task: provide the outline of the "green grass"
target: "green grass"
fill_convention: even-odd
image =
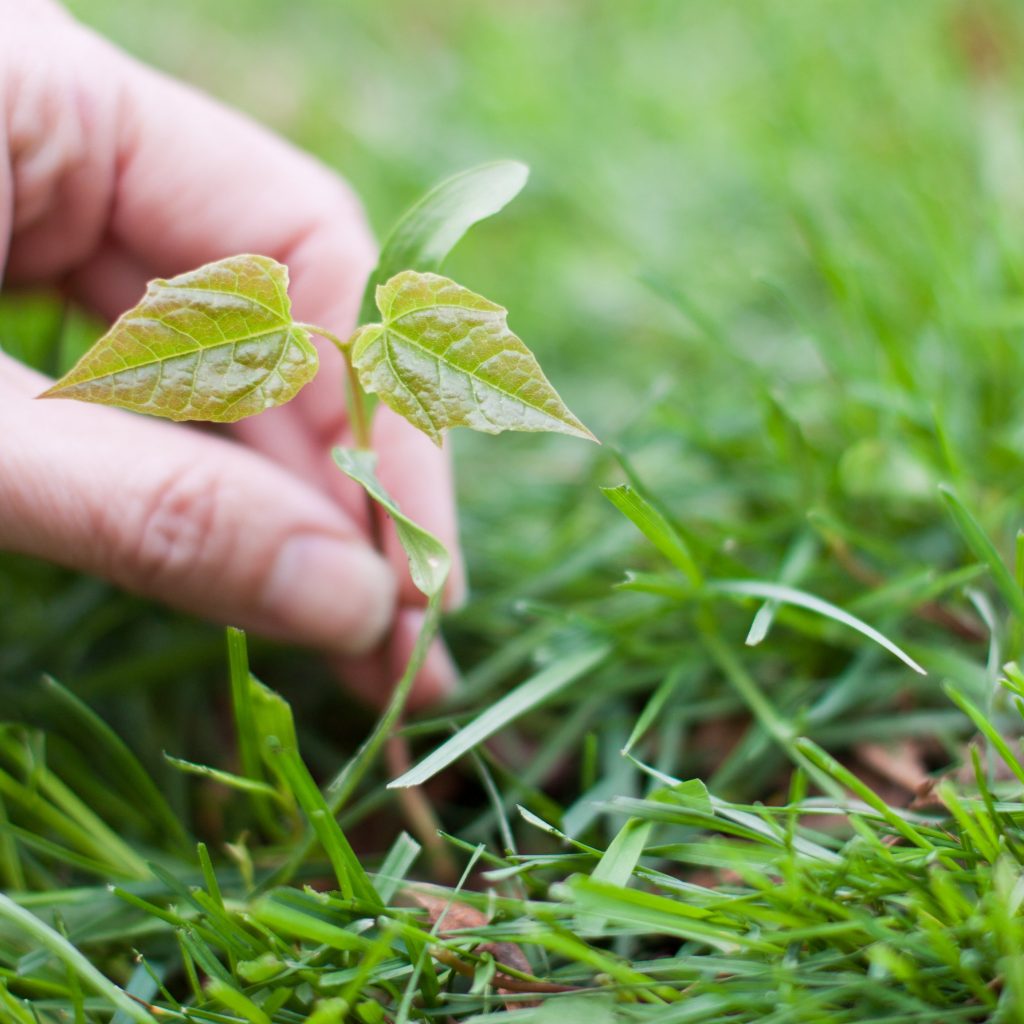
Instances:
[[[534,167],[529,191],[499,218],[474,230],[449,265],[456,278],[504,303],[569,403],[607,444],[595,453],[559,440],[457,437],[463,526],[475,597],[445,628],[466,675],[453,701],[404,727],[445,834],[444,849],[417,851],[391,770],[378,762],[332,816],[321,803],[369,730],[312,658],[250,640],[252,669],[292,704],[301,762],[288,741],[285,706],[250,686],[237,636],[229,674],[218,632],[23,559],[0,565],[0,684],[9,722],[0,739],[0,1018],[23,1024],[125,1024],[141,1015],[110,983],[165,1011],[159,1018],[216,1024],[471,1019],[720,1022],[1016,1020],[1024,1017],[1020,728],[1022,611],[1021,497],[1024,349],[1023,12],[1008,2],[855,3],[441,4],[136,3],[76,0],[78,13],[143,56],[257,114],[351,176],[381,226],[436,178],[482,159],[517,155]],[[0,306],[2,344],[51,369],[67,362],[89,327],[22,298]],[[443,853],[466,873],[457,898],[485,913],[454,933],[410,907],[403,880],[444,881],[434,896],[454,897]],[[914,752],[935,779],[958,764],[926,803],[877,767],[879,744]],[[196,776],[162,752],[229,774]],[[101,719],[39,676],[50,671]],[[498,962],[516,973],[504,994]]]

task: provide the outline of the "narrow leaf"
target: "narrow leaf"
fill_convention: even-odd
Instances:
[[[318,838],[334,869],[340,890],[347,895],[361,899],[372,905],[382,906],[377,893],[345,834],[301,758],[296,748],[290,748],[268,741],[268,745],[279,761],[280,770]]]
[[[457,174],[439,183],[410,208],[400,219],[384,242],[377,267],[369,280],[363,297],[359,323],[365,323],[375,316],[375,292],[378,285],[402,270],[437,271],[448,254],[472,225],[499,212],[523,189],[529,174],[528,166],[517,161],[503,160],[480,165]]]
[[[810,566],[818,548],[813,535],[802,535],[787,554],[780,573],[779,582],[786,585],[796,584]],[[777,600],[767,600],[758,610],[752,622],[745,642],[747,646],[756,646],[764,640],[770,629],[778,607]]]
[[[654,822],[646,822],[633,818],[626,822],[606,850],[590,875],[593,879],[622,887],[627,886],[647,844]]]
[[[892,808],[866,784],[810,739],[802,737],[795,740],[795,748],[816,767],[828,774],[842,785],[853,792],[856,796],[876,812],[908,841],[920,848],[930,851],[934,850],[934,845]]]
[[[226,633],[232,701],[239,754],[243,771],[249,779],[262,780],[260,749],[260,737],[256,727],[253,705],[253,696],[248,656],[246,634],[241,630],[228,626]]]
[[[955,686],[948,682],[942,686],[947,695],[970,719],[991,744],[1005,764],[1022,783],[1024,783],[1024,766],[999,731],[985,715]]]
[[[365,450],[335,448],[332,453],[334,460],[343,473],[363,487],[391,516],[400,540],[407,554],[411,578],[419,590],[429,597],[440,592],[443,588],[451,568],[451,558],[444,546],[438,539],[403,514],[397,504],[384,489],[375,475],[377,459],[376,453]]]
[[[167,762],[180,771],[205,778],[230,788],[253,794],[258,794],[279,802],[281,798],[276,790],[266,783],[234,774],[229,772],[175,757],[165,752],[164,757]]]
[[[86,957],[65,938],[27,910],[18,905],[0,892],[0,920],[5,920],[30,936],[38,945],[58,958],[90,988],[102,997],[113,1008],[124,1012],[127,1017],[138,1024],[156,1024],[153,1016],[95,968]]]
[[[261,899],[254,906],[251,912],[254,918],[273,930],[347,952],[364,954],[373,948],[371,941],[356,933],[323,919],[324,907],[319,902],[316,896],[287,890],[279,890]]]
[[[1024,622],[1024,593],[1000,556],[994,544],[955,492],[947,486],[941,485],[938,490],[959,531],[975,557],[987,564],[998,589],[1018,620]]]
[[[422,848],[419,843],[403,830],[395,840],[378,871],[374,883],[380,897],[385,904],[391,901]]]
[[[315,375],[319,359],[307,331],[292,321],[286,267],[264,256],[238,255],[212,263],[168,280],[153,280],[139,304],[121,316],[70,372],[39,397],[64,397],[110,405],[177,420],[235,421],[288,401]]]
[[[352,360],[365,391],[379,395],[384,402],[440,444],[443,429],[463,425],[492,435],[506,430],[559,432],[595,441],[585,426],[569,411],[543,373],[533,354],[508,327],[506,309],[440,275],[405,270],[377,288],[376,301],[383,321],[362,327],[352,338]]]
[[[122,783],[124,790],[158,822],[163,833],[177,842],[184,843],[187,838],[183,826],[150,775],[127,745],[103,719],[77,696],[52,677],[44,676],[41,683],[55,712],[59,713],[62,726],[74,729],[80,737],[87,737],[92,750]]]
[[[429,755],[417,765],[389,784],[389,788],[399,788],[420,785],[509,723],[541,703],[597,666],[607,655],[608,647],[602,645],[569,654],[553,663],[506,695]]]
[[[620,752],[624,756],[628,755],[635,745],[657,719],[661,713],[665,705],[680,685],[686,673],[685,668],[677,668],[666,677],[651,696],[636,721],[628,739]]]
[[[684,539],[659,510],[630,485],[624,484],[613,487],[600,488],[609,501],[632,522],[659,551],[696,586],[700,585],[702,576]]]
[[[927,675],[926,670],[897,645],[867,623],[832,604],[806,592],[781,584],[749,580],[720,580],[707,584],[707,590],[734,595],[755,597],[800,607],[831,619],[856,631],[878,644],[920,675]]]

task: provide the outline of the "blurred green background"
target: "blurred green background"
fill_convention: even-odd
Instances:
[[[934,483],[950,476],[984,499],[988,524],[1005,528],[1019,497],[1024,454],[1021,388],[1024,178],[1024,7],[995,0],[858,0],[744,0],[349,2],[338,0],[73,0],[74,13],[129,51],[233,104],[312,151],[354,183],[378,232],[437,178],[484,160],[517,156],[533,167],[529,189],[504,214],[474,230],[447,265],[452,276],[503,303],[571,406],[612,447],[621,445],[682,521],[706,523],[711,548],[748,544],[749,566],[773,573],[794,526],[812,503],[840,511],[866,537],[881,526],[916,564],[942,563],[954,548],[935,505]],[[522,597],[564,602],[604,591],[623,569],[623,527],[594,487],[621,478],[610,454],[560,439],[456,437],[464,536],[477,602],[449,631],[466,666],[514,636]],[[8,695],[44,669],[107,706],[107,715],[153,754],[177,741],[200,693],[224,688],[220,631],[112,594],[105,586],[18,559],[0,561],[0,677]],[[332,690],[313,660],[260,646],[259,671],[297,700],[316,703]],[[5,345],[26,350],[59,332],[51,312],[21,300],[2,309]]]

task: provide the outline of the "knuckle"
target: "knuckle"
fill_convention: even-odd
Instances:
[[[234,531],[225,528],[224,504],[224,486],[218,473],[209,468],[194,466],[162,477],[139,501],[130,526],[124,533],[126,549],[119,560],[130,576],[129,585],[146,592],[156,592],[168,587],[180,586],[194,577],[200,569],[217,568],[210,561],[222,564],[229,558]]]

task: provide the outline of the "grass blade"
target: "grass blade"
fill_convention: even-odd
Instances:
[[[262,795],[273,801],[281,802],[281,795],[269,784],[208,766],[199,764],[176,757],[165,752],[164,757],[169,764],[182,772],[211,780],[229,788],[252,794]]]
[[[569,654],[549,666],[505,696],[411,769],[389,784],[389,789],[420,785],[425,782],[509,723],[547,700],[601,663],[610,651],[608,645],[600,645]]]
[[[860,633],[892,654],[917,673],[927,675],[926,670],[899,646],[859,618],[824,600],[800,590],[781,584],[750,580],[717,580],[706,585],[707,590],[731,595],[755,597],[803,608],[833,620]]]
[[[953,489],[945,485],[940,485],[939,492],[954,522],[972,553],[989,568],[996,586],[1016,618],[1024,623],[1024,594],[990,539]]]
[[[4,894],[0,893],[0,919],[6,920],[31,936],[33,940],[60,960],[90,988],[108,1001],[111,1006],[124,1013],[127,1018],[140,1024],[157,1024],[153,1016],[95,968],[84,955],[66,939],[34,915],[16,904]]]
[[[993,747],[1007,766],[1020,781],[1024,784],[1024,766],[1014,754],[1009,745],[992,723],[971,701],[954,686],[948,682],[943,685],[944,692],[972,721]]]
[[[51,676],[44,676],[42,684],[55,710],[72,730],[78,741],[91,748],[92,756],[100,757],[110,769],[113,776],[120,781],[122,790],[144,809],[148,819],[156,818],[167,836],[182,850],[191,844],[179,817],[170,806],[150,775],[127,745],[95,711]]]
[[[660,511],[630,485],[623,484],[615,487],[602,488],[602,492],[609,501],[632,522],[649,541],[695,586],[701,585],[702,576],[684,539],[672,526]]]
[[[382,906],[380,898],[322,794],[296,750],[267,741],[278,761],[282,775],[308,819],[333,867],[341,890],[347,894],[364,900],[373,905]]]

